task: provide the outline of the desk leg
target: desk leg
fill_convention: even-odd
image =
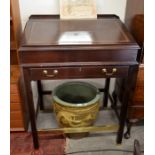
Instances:
[[[34,106],[32,93],[31,84],[31,79],[29,77],[29,73],[27,69],[23,69],[24,84],[26,92],[27,99],[26,101],[28,108],[28,110],[30,118],[31,127],[33,140],[34,148],[37,149],[39,148],[38,135],[36,125],[36,120]]]
[[[41,80],[38,80],[37,82],[38,92],[39,104],[40,110],[44,110],[43,96],[42,91],[43,93],[43,90]]]
[[[110,82],[110,78],[107,78],[105,82],[105,89],[104,96],[103,107],[107,107],[109,94],[109,88]]]
[[[117,143],[120,144],[121,144],[123,136],[124,128],[127,116],[128,105],[129,101],[131,101],[133,96],[135,87],[136,87],[136,83],[138,70],[138,65],[135,65],[130,67],[128,72],[128,76],[125,81],[126,81],[125,84],[125,88],[123,96],[122,104],[120,113],[119,128],[117,138]]]

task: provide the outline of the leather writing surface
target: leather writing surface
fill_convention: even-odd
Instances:
[[[130,37],[126,35],[119,20],[117,19],[108,19],[78,20],[70,20],[50,19],[30,19],[25,29],[25,39],[24,44],[28,46],[38,45],[40,46],[55,45],[59,44],[59,41],[63,34],[67,32],[83,32],[88,33],[91,37],[91,44],[95,44],[99,45],[110,44],[129,43],[133,41]],[[82,42],[78,41],[80,45]],[[78,42],[75,42],[76,45]],[[68,44],[70,44],[69,41]],[[87,41],[86,44],[88,43]]]

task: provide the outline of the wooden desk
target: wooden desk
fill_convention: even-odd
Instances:
[[[112,16],[101,16],[96,20],[61,20],[56,17],[44,15],[45,16],[31,16],[26,26],[24,31],[22,43],[19,49],[19,58],[20,64],[23,74],[25,89],[26,87],[27,103],[29,110],[34,146],[36,149],[39,148],[38,135],[36,127],[36,122],[31,88],[31,84],[30,84],[32,80],[59,79],[82,78],[102,78],[121,77],[126,78],[125,88],[123,96],[123,103],[121,109],[119,128],[117,136],[117,143],[121,143],[126,117],[128,105],[128,101],[132,98],[133,91],[135,87],[136,79],[138,68],[138,64],[136,60],[137,54],[139,47],[122,23],[119,19]],[[77,32],[81,31],[89,34],[91,38],[91,42],[81,42],[69,44],[60,42],[60,39],[63,34],[67,32],[72,32],[76,32],[74,35],[78,35]]]

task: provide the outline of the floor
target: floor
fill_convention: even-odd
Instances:
[[[32,136],[31,132],[15,132],[10,134],[10,154],[13,155],[60,155],[64,154],[66,145],[66,139],[64,134],[58,132],[52,133],[53,132],[44,133],[40,133],[39,136],[39,143],[40,145],[39,150],[34,150],[33,145]]]
[[[134,140],[137,139],[139,140],[141,146],[141,150],[143,150],[144,146],[144,127],[142,126],[136,126],[132,128],[131,133],[131,138],[127,140],[123,139],[122,145],[117,145],[116,142],[116,133],[102,133],[104,132],[96,133],[90,133],[88,137],[86,137],[79,139],[75,139],[67,138],[66,150],[66,154],[87,155],[128,155],[132,154]],[[37,119],[37,127],[38,129],[43,128],[57,128],[58,126],[55,117],[54,113],[49,112],[44,113],[46,112],[39,111],[39,113]],[[94,125],[96,125],[117,124],[118,122],[114,112],[111,110],[104,110],[100,111],[96,121]],[[43,82],[44,84],[44,89],[47,90],[53,90],[55,87],[61,83],[68,81],[68,80],[64,81],[49,81]],[[91,83],[97,87],[99,88],[104,87],[104,80],[100,79],[94,80],[88,79],[86,80],[77,80],[80,81],[86,81]],[[44,103],[46,107],[46,109],[51,109],[52,105],[51,103],[52,99],[52,95],[48,96],[50,95],[44,97]],[[36,85],[34,81],[32,84],[33,88],[33,92],[34,100],[35,104],[37,102],[37,98]],[[115,80],[116,79],[112,79],[110,87],[110,92],[111,92],[114,86]],[[102,104],[102,100],[103,96],[102,95],[100,103]],[[122,151],[120,150],[125,150],[128,152]],[[112,149],[116,149],[113,152]]]
[[[121,145],[117,145],[116,142],[116,135],[115,133],[109,134],[105,134],[101,133],[97,134],[92,134],[88,137],[87,137],[80,139],[67,139],[67,145],[66,152],[69,154],[84,155],[124,155],[133,155],[133,147],[134,141],[135,139],[139,140],[141,148],[142,151],[144,148],[144,130],[143,126],[137,126],[139,127],[134,127],[132,128],[131,137],[130,139],[123,139],[123,141]],[[130,152],[125,152],[127,151],[132,151]],[[116,151],[111,151],[114,150]],[[121,151],[122,150],[124,151]]]

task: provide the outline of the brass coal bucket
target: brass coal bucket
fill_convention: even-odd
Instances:
[[[53,103],[52,103],[54,111],[56,115],[56,119],[60,127],[85,127],[93,125],[93,124],[96,119],[99,109],[99,105],[100,95],[98,89],[92,85],[88,83],[82,82],[68,82],[61,85],[60,85],[56,88],[55,89],[53,93]]]

